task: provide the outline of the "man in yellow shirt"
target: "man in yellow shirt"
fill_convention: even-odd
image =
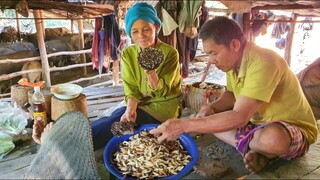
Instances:
[[[260,171],[271,159],[279,157],[286,159],[290,159],[302,156],[308,151],[309,145],[315,142],[317,137],[318,132],[316,122],[310,107],[300,87],[298,80],[294,74],[289,68],[284,59],[274,52],[267,49],[261,48],[250,42],[247,42],[239,25],[234,21],[226,17],[217,17],[206,22],[201,29],[199,36],[203,42],[203,49],[209,56],[211,61],[219,69],[227,73],[227,89],[223,95],[216,101],[210,104],[202,106],[195,119],[188,120],[170,119],[162,124],[157,128],[150,132],[158,136],[158,141],[171,140],[177,139],[183,133],[195,132],[204,133],[213,133],[216,137],[233,146],[244,156],[244,162],[247,169],[253,173]]]

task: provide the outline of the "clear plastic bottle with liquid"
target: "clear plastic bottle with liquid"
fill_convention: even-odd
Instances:
[[[40,87],[34,87],[34,93],[32,97],[33,107],[33,116],[35,121],[41,121],[45,127],[47,124],[46,108],[45,105],[45,99],[40,90]]]

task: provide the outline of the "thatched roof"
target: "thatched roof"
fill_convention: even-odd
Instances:
[[[49,0],[27,0],[29,9],[42,9],[46,13],[51,13],[57,16],[68,17],[76,17],[81,14],[85,18],[89,18],[96,17],[101,15],[113,13],[115,6],[120,6],[129,7],[138,2],[147,2],[154,5],[160,0]],[[228,8],[224,11],[233,12],[250,12],[252,9],[257,10],[283,10],[292,12],[302,16],[320,16],[320,1],[316,0],[280,0],[276,1],[272,0],[262,0],[258,1],[252,0],[221,0],[221,2]],[[20,0],[0,0],[0,9],[15,9],[16,5]],[[183,0],[176,0],[181,2]]]

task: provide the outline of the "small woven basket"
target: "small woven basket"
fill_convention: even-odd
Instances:
[[[184,88],[184,92],[186,104],[187,107],[197,112],[200,110],[201,106],[207,103],[210,103],[218,99],[222,94],[225,90],[225,87],[221,85],[213,83],[210,83],[206,82],[207,86],[206,88],[201,88],[198,86],[202,83],[200,82],[196,82],[186,86]]]

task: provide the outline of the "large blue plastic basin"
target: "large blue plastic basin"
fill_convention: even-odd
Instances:
[[[129,140],[129,139],[132,135],[133,134],[129,134],[119,137],[114,137],[109,141],[104,150],[104,162],[108,170],[115,176],[120,179],[136,179],[136,178],[128,176],[126,177],[119,171],[113,161],[115,152],[120,150],[119,149],[119,145],[121,142]],[[195,142],[189,135],[184,133],[180,136],[178,140],[180,141],[182,145],[188,152],[192,159],[178,174],[160,178],[158,179],[178,179],[184,176],[190,172],[196,163],[198,159],[198,150],[197,146]],[[140,132],[146,129],[146,130],[150,130],[155,128],[159,125],[157,124],[145,124],[135,131],[135,134]]]

